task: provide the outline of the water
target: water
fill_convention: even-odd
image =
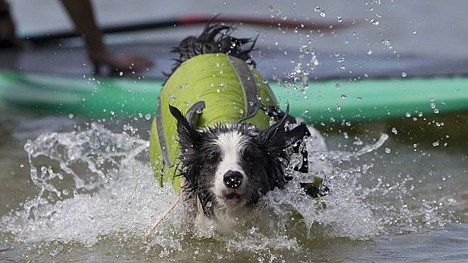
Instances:
[[[194,225],[192,211],[180,203],[151,231],[151,227],[177,197],[170,187],[159,187],[149,166],[147,154],[149,121],[144,118],[118,119],[104,121],[57,116],[23,111],[1,104],[0,129],[0,261],[148,261],[325,262],[468,262],[468,170],[466,136],[466,115],[433,120],[420,117],[401,123],[380,123],[365,125],[319,126],[320,134],[308,145],[313,151],[310,166],[314,174],[324,178],[332,191],[318,203],[302,195],[297,186],[298,176],[284,191],[273,191],[263,198],[258,206],[239,220],[233,230],[220,233],[212,228]],[[307,87],[302,84],[314,75],[314,67],[321,67],[314,54],[324,47],[333,51],[341,71],[349,68],[348,54],[372,55],[382,51],[394,55],[404,52],[455,57],[466,53],[466,26],[463,22],[466,4],[463,0],[446,3],[427,1],[361,1],[356,4],[320,2],[312,6],[307,1],[288,4],[266,1],[253,5],[209,0],[206,4],[162,5],[140,1],[130,8],[144,7],[144,12],[130,12],[129,2],[120,3],[127,16],[114,15],[119,10],[109,1],[99,1],[98,11],[104,23],[141,16],[151,17],[158,10],[159,14],[172,14],[183,11],[231,12],[237,14],[255,14],[289,19],[296,16],[346,21],[351,18],[363,18],[366,24],[352,31],[328,35],[282,32],[277,30],[261,32],[260,45],[281,49],[291,48],[302,51],[303,57],[291,58],[290,83],[298,93]],[[57,8],[56,3],[44,1],[33,11],[25,8],[27,1],[15,1],[19,19],[25,32],[36,26],[41,30],[60,29],[65,19],[59,12],[50,12],[50,8]],[[177,39],[198,31],[198,29],[163,31],[153,38]],[[247,29],[243,35],[252,35],[258,29]]]
[[[149,125],[146,120],[121,120],[129,124],[120,126],[74,119],[58,118],[47,121],[49,117],[25,116],[22,121],[30,124],[10,137],[15,152],[25,137],[39,134],[36,139],[27,141],[24,147],[26,157],[18,158],[19,164],[9,168],[15,175],[6,176],[7,188],[2,189],[0,244],[2,258],[16,260],[20,258],[38,261],[74,259],[80,261],[158,260],[169,261],[213,260],[294,261],[378,261],[425,260],[462,262],[467,256],[467,176],[466,155],[456,149],[421,146],[417,149],[397,142],[398,136],[379,132],[349,135],[329,134],[323,137],[319,134],[310,144],[312,172],[325,178],[332,191],[330,195],[317,202],[303,195],[297,185],[300,180],[299,176],[284,190],[277,190],[268,194],[256,208],[239,220],[233,230],[221,233],[211,228],[193,225],[193,213],[179,203],[152,232],[151,226],[177,197],[171,187],[159,187],[148,164],[147,151],[147,133],[141,132]],[[31,188],[25,199],[16,203],[5,197],[18,195],[9,185]],[[54,129],[51,123],[55,123],[60,132],[43,132],[42,128]],[[2,147],[1,154],[6,155],[13,149]],[[2,123],[9,123],[12,119],[2,119]],[[19,182],[9,182],[11,176]]]

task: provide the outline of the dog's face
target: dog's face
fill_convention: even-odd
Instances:
[[[177,129],[181,148],[180,161],[180,171],[185,180],[184,190],[192,197],[197,197],[206,216],[213,217],[218,210],[234,210],[257,202],[262,195],[276,187],[283,187],[286,182],[283,171],[284,165],[288,160],[285,149],[303,138],[308,132],[306,125],[300,125],[292,130],[285,129],[286,117],[262,132],[253,126],[245,124],[222,124],[199,131],[192,127],[178,109],[170,106],[171,113],[178,120]]]

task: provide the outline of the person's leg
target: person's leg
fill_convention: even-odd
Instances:
[[[0,0],[0,48],[22,47],[22,42],[17,38],[15,25],[10,13],[9,4],[4,0]]]
[[[62,3],[69,15],[76,29],[84,39],[88,52],[91,58],[95,57],[102,53],[106,52],[106,49],[102,41],[102,35],[100,31],[97,26],[94,15],[93,11],[92,6],[89,0],[61,0]]]
[[[142,56],[134,54],[121,57],[117,57],[110,53],[103,42],[103,37],[101,32],[97,26],[92,6],[90,0],[60,0],[68,13],[75,26],[77,31],[81,34],[85,41],[88,56],[94,64],[96,73],[99,71],[100,65],[107,65],[111,67],[111,70],[124,71],[141,70],[151,66],[152,61]]]

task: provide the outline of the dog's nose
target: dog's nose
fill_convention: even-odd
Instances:
[[[224,174],[224,182],[227,187],[235,189],[241,186],[243,179],[243,174],[237,171],[232,171],[230,170]]]

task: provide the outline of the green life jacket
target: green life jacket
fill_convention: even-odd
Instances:
[[[166,82],[160,94],[157,114],[152,124],[150,142],[150,159],[155,175],[162,185],[166,182],[172,182],[174,189],[180,191],[182,178],[176,175],[176,170],[180,148],[176,129],[177,121],[171,114],[169,110],[169,105],[176,107],[183,113],[191,124],[198,129],[220,123],[233,123],[239,121],[251,124],[262,130],[269,127],[270,116],[266,115],[265,108],[277,107],[277,101],[273,93],[257,70],[242,60],[222,53],[198,55],[182,63]]]

